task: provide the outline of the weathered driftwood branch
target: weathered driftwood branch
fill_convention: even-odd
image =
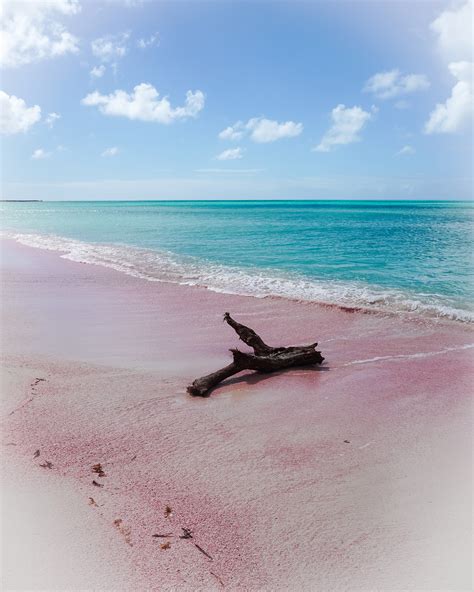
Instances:
[[[269,347],[254,330],[237,322],[226,312],[223,319],[235,330],[241,340],[253,349],[254,354],[241,352],[237,349],[231,349],[233,356],[233,362],[218,371],[197,379],[187,389],[188,393],[194,396],[208,396],[211,389],[225,379],[244,370],[253,370],[264,373],[268,373],[296,366],[321,364],[324,359],[319,351],[315,350],[317,343],[304,346],[286,347]]]

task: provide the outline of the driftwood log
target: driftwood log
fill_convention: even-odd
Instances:
[[[233,357],[233,362],[221,369],[197,379],[186,389],[190,395],[204,397],[209,395],[212,388],[225,379],[244,370],[253,370],[264,373],[268,373],[296,366],[321,364],[325,358],[316,349],[317,343],[303,346],[285,347],[269,347],[254,330],[237,322],[226,312],[223,319],[235,330],[241,340],[252,348],[254,353],[244,353],[237,349],[231,349]]]

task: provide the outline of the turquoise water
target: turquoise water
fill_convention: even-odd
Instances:
[[[473,269],[473,204],[461,202],[286,201],[265,202],[225,201],[219,202],[71,202],[1,203],[3,233],[35,246],[63,251],[71,259],[104,265],[151,280],[159,280],[206,286],[217,291],[263,296],[272,295],[351,306],[357,306],[466,320],[474,318],[472,305]]]

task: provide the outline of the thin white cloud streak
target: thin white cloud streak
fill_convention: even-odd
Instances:
[[[50,112],[45,119],[45,124],[51,129],[53,128],[56,122],[60,119],[61,119],[61,115],[55,112]]]
[[[155,33],[153,34],[147,38],[141,38],[137,40],[136,44],[138,48],[142,49],[146,49],[155,46],[159,46],[160,42],[159,33]]]
[[[210,171],[207,175],[203,172],[188,177],[178,178],[136,179],[112,179],[58,183],[15,183],[4,181],[3,186],[4,199],[76,199],[80,200],[91,199],[222,199],[224,195],[226,199],[365,199],[369,197],[376,199],[408,199],[416,195],[417,199],[453,199],[453,194],[458,199],[469,199],[471,192],[471,178],[445,177],[438,178],[396,177],[335,176],[294,178],[257,175],[217,175]]]
[[[26,132],[36,123],[41,120],[41,109],[37,104],[32,107],[28,107],[23,99],[19,98],[14,95],[9,95],[3,91],[0,91],[0,133],[7,135],[12,135]]]
[[[230,160],[242,159],[243,157],[243,153],[241,147],[236,147],[238,148],[224,150],[224,151],[219,154],[216,158],[219,160],[223,161]]]
[[[388,71],[380,72],[371,77],[366,83],[364,88],[364,92],[371,93],[378,98],[383,100],[397,97],[428,89],[430,85],[427,77],[422,74],[412,74],[402,75],[398,69]]]
[[[98,66],[94,66],[90,71],[90,74],[91,78],[96,79],[103,77],[105,73],[106,69],[105,65],[102,64]]]
[[[127,31],[116,35],[107,35],[100,38],[96,39],[91,42],[91,48],[93,55],[103,62],[107,63],[114,62],[124,57],[128,52],[128,48],[127,43],[130,35]]]
[[[119,151],[118,147],[114,146],[115,147],[111,147],[104,150],[101,154],[102,157],[111,157],[116,156],[119,152]]]
[[[280,139],[295,137],[301,134],[303,130],[303,125],[292,121],[288,121],[280,123],[276,121],[263,118],[254,118],[249,120],[246,125],[246,129],[250,130],[250,137],[254,142],[263,143],[273,142]]]
[[[218,135],[219,138],[225,140],[239,140],[248,135],[251,140],[257,143],[268,143],[276,141],[280,139],[295,137],[301,134],[303,130],[303,124],[292,121],[280,122],[262,117],[248,119],[247,123],[239,121],[221,131]]]
[[[82,8],[77,0],[48,0],[42,2],[38,0],[2,0],[2,5],[0,9],[0,29],[2,40],[0,47],[0,65],[5,68],[15,68],[27,64],[72,53],[77,53],[79,50],[77,37],[70,33],[58,19],[78,14]]]
[[[196,117],[204,107],[205,97],[203,91],[187,91],[184,107],[172,107],[167,97],[159,98],[159,93],[151,84],[143,83],[134,87],[133,92],[129,93],[123,90],[118,90],[108,95],[103,95],[96,91],[87,95],[81,102],[84,106],[96,106],[105,115],[119,117],[125,117],[132,120],[169,124],[176,120],[192,118]]]
[[[416,151],[415,150],[411,145],[405,145],[395,154],[398,156],[411,155],[415,154]]]
[[[218,134],[219,139],[225,140],[236,141],[240,140],[243,137],[244,133],[242,130],[243,126],[243,122],[239,121],[232,126],[229,126],[223,130]]]
[[[32,159],[37,160],[41,160],[49,158],[51,156],[51,152],[46,152],[44,149],[40,148],[34,151],[31,157]]]
[[[340,104],[331,111],[332,126],[324,135],[319,144],[312,150],[320,152],[329,152],[335,147],[341,145],[346,145],[360,140],[359,134],[372,117],[371,113],[364,111],[361,107],[357,106],[350,108]]]

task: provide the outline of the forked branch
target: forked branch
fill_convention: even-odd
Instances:
[[[235,330],[241,340],[254,350],[254,354],[241,352],[237,349],[231,349],[233,356],[233,362],[220,370],[197,379],[187,389],[188,393],[194,396],[200,396],[204,397],[210,395],[210,390],[225,379],[244,370],[253,370],[264,373],[268,373],[296,366],[301,366],[321,364],[324,360],[320,352],[315,350],[317,343],[302,346],[284,347],[269,347],[254,330],[237,322],[226,312],[223,319]]]

